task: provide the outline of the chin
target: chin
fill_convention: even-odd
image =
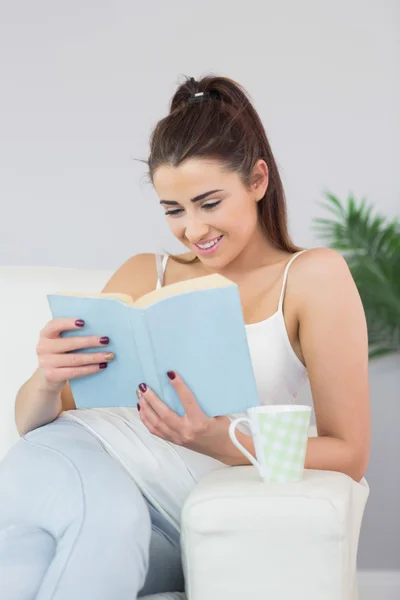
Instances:
[[[205,256],[195,253],[201,263],[207,268],[208,267],[217,271],[219,271],[223,269],[232,262],[232,258],[227,257],[225,252],[223,255],[214,257],[210,256]]]

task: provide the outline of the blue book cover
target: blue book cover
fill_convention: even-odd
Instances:
[[[238,288],[234,282],[216,274],[172,284],[147,294],[135,302],[126,294],[84,294],[62,293],[48,294],[47,298],[53,317],[80,318],[86,322],[82,329],[62,332],[61,336],[109,336],[110,342],[106,347],[85,348],[73,351],[86,353],[110,351],[116,355],[105,369],[90,375],[70,379],[69,383],[77,408],[128,407],[137,405],[136,389],[141,382],[145,383],[173,410],[181,416],[185,413],[179,398],[167,376],[167,371],[174,370],[179,374],[194,394],[203,411],[210,417],[243,412],[259,403]]]

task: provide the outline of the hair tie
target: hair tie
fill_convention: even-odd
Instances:
[[[204,100],[207,100],[218,97],[218,93],[214,92],[199,92],[197,93],[191,94],[189,98],[188,97],[188,102],[189,104],[193,104],[201,102]]]

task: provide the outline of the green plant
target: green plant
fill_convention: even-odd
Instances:
[[[343,206],[337,197],[326,192],[326,201],[318,203],[335,216],[331,219],[315,218],[313,229],[318,232],[318,237],[324,239],[328,246],[337,250],[343,255],[349,267],[361,297],[366,315],[368,330],[370,358],[400,352],[400,228],[398,218],[390,221],[380,215],[372,216],[373,207],[366,202],[365,197],[358,204],[351,194],[347,200],[347,206]]]

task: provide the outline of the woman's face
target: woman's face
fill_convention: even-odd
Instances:
[[[221,268],[236,258],[251,241],[258,229],[257,202],[264,196],[268,183],[268,169],[265,162],[261,160],[255,165],[255,173],[259,179],[248,190],[237,173],[224,171],[218,162],[204,159],[190,159],[175,167],[165,165],[158,168],[153,176],[153,183],[165,212],[167,221],[173,235],[200,258],[204,264],[214,268]]]

